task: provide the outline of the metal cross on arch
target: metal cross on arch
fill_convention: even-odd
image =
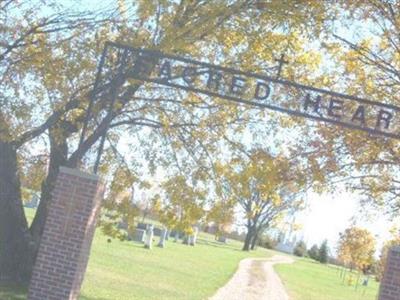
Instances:
[[[195,60],[185,57],[166,54],[159,51],[132,47],[112,42],[107,42],[101,57],[81,136],[81,144],[84,139],[94,104],[101,97],[109,99],[108,112],[112,112],[117,95],[122,94],[129,95],[130,87],[123,84],[129,79],[153,83],[224,99],[228,101],[264,108],[296,116],[333,124],[352,129],[360,130],[375,135],[391,138],[400,139],[400,107],[388,104],[305,85],[279,78],[283,62],[287,63],[282,55],[279,61],[279,75],[275,78],[262,74],[238,70]],[[98,167],[106,136],[107,127],[103,136],[102,136],[94,169],[96,174]]]

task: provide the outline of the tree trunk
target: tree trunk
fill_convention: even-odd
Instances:
[[[57,177],[59,170],[59,166],[55,168],[50,162],[48,175],[42,184],[40,202],[38,207],[30,229],[31,234],[35,243],[35,248],[38,248],[41,236],[43,232],[49,204],[51,200],[51,194],[54,188]]]
[[[248,225],[248,230],[245,238],[244,245],[242,249],[244,251],[249,251],[250,249],[252,239],[254,232],[254,231],[253,227],[249,226]]]
[[[50,157],[47,177],[45,179],[42,183],[40,202],[30,228],[30,232],[33,240],[34,254],[34,259],[35,259],[38,251],[40,242],[44,228],[48,210],[48,208],[52,198],[52,193],[56,182],[60,167],[67,165],[67,157],[68,153],[67,138],[70,132],[66,131],[62,131],[64,136],[60,136],[60,132],[56,129],[50,129]],[[69,166],[73,168],[77,166]]]
[[[178,242],[179,238],[179,232],[180,231],[176,230],[174,238],[174,242]]]
[[[0,141],[0,281],[5,282],[28,282],[31,272],[33,264],[32,251],[30,245],[31,238],[28,230],[28,226],[24,212],[22,203],[17,158],[17,152],[14,146],[8,143]]]
[[[255,231],[252,238],[251,245],[251,250],[254,250],[258,240],[258,233],[255,229]]]

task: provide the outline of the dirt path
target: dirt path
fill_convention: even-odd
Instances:
[[[216,294],[208,300],[288,300],[289,298],[280,279],[273,268],[273,264],[292,263],[294,259],[284,256],[276,255],[269,259],[245,259],[240,262],[238,270],[227,284],[218,290]]]

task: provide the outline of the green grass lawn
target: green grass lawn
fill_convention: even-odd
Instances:
[[[369,281],[368,287],[358,286],[356,291],[355,285],[349,286],[346,280],[343,284],[343,280],[340,276],[340,268],[330,265],[323,265],[308,259],[298,259],[295,263],[288,265],[284,264],[275,266],[275,268],[282,280],[292,300],[375,300],[378,292],[378,284],[372,277]],[[353,274],[354,280],[356,279],[356,274]]]
[[[232,241],[225,245],[214,241],[212,236],[204,233],[200,234],[198,244],[194,247],[168,241],[165,249],[155,247],[151,250],[144,249],[143,245],[139,243],[114,240],[110,243],[106,242],[108,238],[99,231],[97,231],[93,244],[88,268],[82,289],[81,300],[120,300],[143,299],[206,299],[227,282],[235,271],[240,260],[248,256],[266,257],[272,254],[263,249],[248,253],[240,250],[242,245],[240,242]],[[0,300],[23,300],[26,291],[19,289],[0,288]],[[27,210],[28,217],[32,218],[34,211]]]
[[[165,250],[155,247],[151,250],[144,249],[141,243],[113,240],[110,244],[107,237],[97,230],[94,240],[87,272],[82,289],[81,300],[110,300],[153,299],[161,300],[176,299],[206,299],[227,282],[235,271],[240,260],[248,256],[261,257],[271,256],[277,252],[261,249],[248,253],[241,251],[242,242],[232,241],[225,245],[214,241],[211,235],[200,233],[198,245],[194,247],[168,241]],[[342,282],[337,267],[323,265],[307,259],[298,259],[295,263],[278,265],[276,268],[288,291],[292,300],[375,300],[379,285],[371,279],[367,289],[361,286],[356,291],[354,287]],[[0,287],[0,300],[21,300],[26,298],[26,289],[15,287]],[[27,214],[30,220],[33,216],[35,211],[28,209]]]
[[[225,246],[211,240],[203,234],[196,247],[192,247],[169,241],[166,248],[162,249],[155,247],[151,251],[144,249],[142,244],[130,242],[124,242],[114,241],[108,244],[106,238],[98,233],[95,238],[87,274],[84,283],[82,291],[82,299],[171,299],[205,299],[210,296],[229,279],[236,269],[239,261],[248,256],[267,257],[267,250],[258,250],[249,254],[240,250],[241,244],[234,242]]]

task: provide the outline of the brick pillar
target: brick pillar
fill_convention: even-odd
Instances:
[[[38,256],[35,264],[28,294],[28,300],[74,300],[78,298],[81,286],[86,269],[96,225],[96,221],[104,190],[104,186],[96,175],[87,174],[77,170],[62,167],[56,181],[56,185],[52,195],[52,201],[50,205],[41,242],[39,248]]]
[[[400,300],[400,246],[395,246],[390,249],[388,255],[387,261],[383,278],[380,287],[379,296],[379,300]]]

